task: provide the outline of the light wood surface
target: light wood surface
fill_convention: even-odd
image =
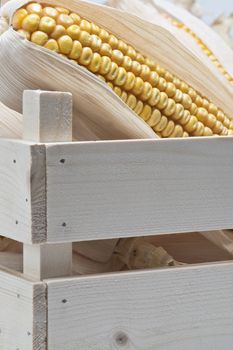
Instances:
[[[41,90],[34,91],[24,91],[23,100],[23,135],[24,139],[36,142],[47,142],[72,141],[72,97],[71,93],[40,91]],[[60,277],[70,275],[72,271],[72,243],[66,243],[62,244],[42,244],[38,245],[24,244],[24,258],[23,262],[25,275],[33,277],[37,280],[42,280],[43,278],[56,277]],[[39,194],[42,201],[42,208],[43,212],[38,218],[42,225],[47,226],[46,190],[46,161],[44,156],[43,161],[40,165],[41,169],[38,169],[34,176],[38,177],[38,175],[43,174],[35,184],[40,190]],[[37,189],[32,188],[32,196],[38,193]]]
[[[46,145],[47,173],[47,238],[49,242],[89,240],[172,233],[226,229],[232,228],[233,224],[232,212],[233,194],[232,184],[233,168],[231,161],[233,148],[233,137],[224,138],[200,138],[190,139],[124,141],[116,142],[93,142],[52,145]]]
[[[205,265],[189,267],[171,268],[147,271],[105,275],[48,281],[48,349],[64,350],[68,346],[69,350],[100,350],[118,349],[137,350],[163,350],[215,350],[230,349],[233,341],[233,300],[232,296],[233,280],[233,263],[222,263],[209,266]]]
[[[28,142],[24,142],[13,140],[1,140],[0,143],[0,216],[0,234],[19,241],[36,242],[44,241],[46,233],[43,219],[46,215],[43,215],[45,204],[44,200],[45,190],[45,172],[43,169],[45,150],[43,145],[34,145]]]
[[[72,269],[72,243],[66,243],[62,244],[40,244],[32,245],[24,244],[23,258],[24,274],[26,276],[32,277],[37,280],[41,280],[45,278],[51,278],[67,276],[71,275]]]
[[[37,91],[29,90],[25,90],[23,96],[23,139],[38,142],[51,142],[72,141],[72,94],[68,93],[36,90]]]
[[[46,350],[46,303],[45,294],[46,286],[42,283],[31,282],[22,278],[21,274],[14,275],[2,270],[0,272],[0,349],[3,350]]]

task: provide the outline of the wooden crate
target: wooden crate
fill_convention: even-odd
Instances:
[[[233,228],[233,161],[233,137],[157,140],[107,141],[89,142],[72,142],[72,106],[70,94],[35,91],[27,91],[24,96],[24,140],[0,140],[0,205],[0,233],[23,244],[24,252],[17,262],[13,261],[11,255],[0,254],[0,278],[0,350],[108,350],[112,349],[147,350],[206,350],[231,349],[233,341],[233,265],[232,258],[212,245],[204,251],[201,243],[192,242],[185,249],[200,249],[203,255],[211,255],[211,259],[180,267],[99,274],[88,276],[72,276],[72,242],[115,239],[127,237],[164,235],[171,242],[170,234],[181,232],[183,238],[179,241],[180,251],[185,237],[191,237],[190,232]]]

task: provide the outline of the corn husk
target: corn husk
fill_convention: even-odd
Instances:
[[[108,0],[109,5],[122,10],[128,11],[149,21],[160,25],[170,31],[180,41],[185,45],[186,45],[195,53],[203,57],[204,53],[190,35],[181,29],[179,29],[172,25],[163,15],[167,15],[171,18],[176,20],[184,24],[194,32],[208,47],[214,54],[215,56],[228,72],[233,77],[233,51],[218,34],[207,25],[200,19],[191,14],[189,11],[166,0],[136,0],[132,1],[122,0]],[[210,66],[214,64],[209,61]]]
[[[205,55],[195,41],[186,33],[180,29],[178,29],[168,22],[161,13],[169,14],[173,18],[185,24],[196,33],[211,50],[229,73],[233,76],[233,52],[216,33],[203,22],[184,9],[169,2],[164,0],[153,0],[145,2],[144,0],[136,0],[132,1],[122,0],[109,0],[108,4],[122,10],[131,12],[153,23],[156,23],[170,31],[179,41],[187,44],[187,39],[189,42],[189,48],[193,53],[202,57]],[[210,231],[201,233],[203,236],[222,249],[233,255],[233,230],[220,230],[218,231]],[[230,115],[233,116],[233,110],[231,106]],[[213,62],[209,61],[209,66],[213,66]],[[230,85],[226,80],[225,82]]]
[[[99,139],[146,138],[157,137],[148,125],[133,112],[101,81],[85,69],[56,54],[34,44],[24,39],[10,27],[0,37],[0,63],[2,68],[0,74],[0,101],[10,108],[20,113],[22,109],[22,93],[24,89],[36,89],[68,91],[73,93],[74,103],[74,138],[82,140]],[[171,32],[167,28],[147,22],[132,15],[112,8],[77,0],[71,1],[49,0],[45,2],[52,5],[64,6],[101,26],[133,46],[145,55],[152,57],[160,64],[201,92],[228,114],[233,110],[233,101],[232,97],[233,89],[230,85],[214,66],[209,64],[209,59],[193,52],[189,45],[190,39],[183,43]],[[13,0],[4,5],[1,11],[1,16],[8,19],[10,24],[13,13],[28,1],[22,0]]]

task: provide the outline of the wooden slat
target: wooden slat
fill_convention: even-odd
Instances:
[[[46,236],[45,223],[46,225],[45,214],[45,147],[42,145],[37,145],[27,142],[8,140],[0,140],[0,230],[0,234],[13,239],[23,242],[41,242],[45,240]]]
[[[232,185],[233,171],[232,155],[233,151],[233,137],[223,138],[205,138],[185,139],[124,141],[114,142],[94,142],[46,145],[47,173],[47,230],[49,242],[88,240],[159,234],[168,233],[228,229],[233,227],[233,189]]]
[[[46,298],[46,285],[42,283],[30,282],[18,276],[2,271],[0,271],[0,349],[3,350],[46,350]]]
[[[111,349],[144,350],[158,349],[175,350],[213,350],[231,349],[233,341],[233,300],[232,296],[233,282],[233,263],[222,263],[222,264],[163,269],[157,270],[107,275],[48,281],[48,349],[62,350],[68,348],[72,350],[80,349],[85,350],[107,350]]]
[[[27,140],[31,140],[35,142],[47,142],[72,141],[72,94],[61,92],[34,90],[25,90],[23,96],[23,138]],[[45,278],[70,275],[72,271],[72,243],[67,243],[63,244],[46,244],[40,245],[24,244],[24,274],[27,276],[33,276],[38,280]],[[32,194],[33,198],[38,195],[41,202],[40,212],[34,211],[36,215],[37,223],[46,229],[47,223],[46,192],[46,179],[45,158],[43,158],[41,164],[37,167],[34,175],[38,181],[34,182],[36,188],[32,188]],[[37,191],[39,186],[40,192]]]
[[[51,278],[67,276],[71,275],[72,271],[72,243],[54,244],[49,244],[24,244],[23,263],[24,268],[23,269],[24,275],[31,277],[37,280],[41,280],[45,278]]]

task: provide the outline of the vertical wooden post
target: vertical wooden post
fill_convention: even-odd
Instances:
[[[72,96],[70,93],[39,91],[33,91],[29,90],[24,92],[23,99],[23,139],[38,142],[51,142],[72,141]],[[60,277],[68,275],[72,273],[72,243],[63,243],[61,244],[48,244],[32,245],[24,244],[24,274],[40,280],[53,277]]]

